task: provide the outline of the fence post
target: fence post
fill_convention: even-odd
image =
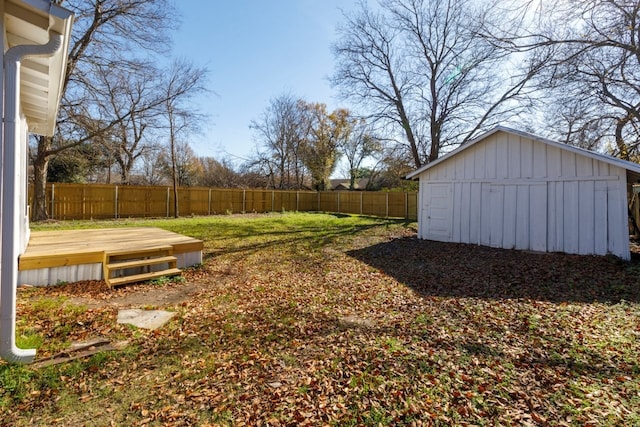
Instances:
[[[318,211],[322,211],[320,201],[321,201],[320,192],[321,191],[317,191],[317,209]]]
[[[296,194],[296,212],[300,211],[299,210],[299,192],[297,189]]]
[[[243,189],[243,193],[242,208],[242,213],[245,214],[246,212],[246,189]],[[255,201],[255,196],[254,199]],[[254,208],[255,210],[255,207]]]
[[[360,191],[360,215],[363,215],[363,191]]]
[[[386,216],[388,219],[389,215],[389,192],[386,192]]]
[[[167,187],[166,207],[166,218],[169,218],[170,214],[170,189],[171,188]]]
[[[211,213],[211,204],[212,194],[212,190],[213,189],[209,188],[208,195],[208,214],[210,217]]]
[[[405,219],[409,220],[408,219],[409,214],[408,211],[408,193],[406,192],[404,193],[405,203]]]
[[[114,211],[115,219],[118,219],[118,206],[119,198],[118,187],[116,184],[115,189],[115,194]]]
[[[272,190],[271,197],[272,206],[271,207],[271,212],[274,212],[275,210],[275,192],[276,191]]]
[[[55,219],[55,184],[52,184],[51,187],[52,194],[51,197],[51,219]]]
[[[337,196],[337,212],[340,213],[340,191],[338,191],[336,192]]]

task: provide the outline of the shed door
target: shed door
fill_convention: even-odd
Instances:
[[[452,192],[452,184],[439,184],[431,183],[426,185],[425,204],[423,207],[423,224],[425,224],[424,232],[424,238],[439,241],[451,241],[452,235],[452,219],[453,215]]]

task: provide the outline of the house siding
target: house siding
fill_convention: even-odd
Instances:
[[[419,236],[426,239],[475,244],[513,249],[602,255],[610,253],[625,259],[629,259],[626,201],[626,170],[612,164],[517,134],[501,131],[492,134],[470,147],[420,173],[420,195]],[[443,219],[447,210],[450,221]]]

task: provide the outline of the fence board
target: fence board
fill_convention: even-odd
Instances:
[[[256,213],[291,211],[320,211],[388,217],[406,218],[412,220],[417,220],[417,193],[368,192],[334,191],[315,192],[311,191],[219,189],[196,187],[178,188],[178,211],[181,216],[196,215],[200,216],[230,213],[257,212]],[[80,184],[55,183],[47,185],[47,201],[51,219],[69,220],[74,219],[95,219],[139,217],[170,217],[174,215],[172,188],[165,186],[123,186],[99,184]]]
[[[170,189],[166,187],[134,186],[118,186],[118,217],[128,218],[129,217],[165,217],[169,215],[168,208],[170,205]]]
[[[364,194],[363,201],[363,215],[380,216],[387,216],[387,195],[391,193],[383,192],[369,192]]]

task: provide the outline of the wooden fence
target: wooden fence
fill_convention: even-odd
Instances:
[[[180,216],[196,215],[200,216],[232,213],[298,211],[318,211],[386,217],[405,218],[411,220],[417,220],[417,193],[385,192],[361,192],[339,191],[318,192],[308,191],[222,189],[191,187],[184,187],[178,189],[178,210]],[[174,217],[172,188],[164,186],[126,186],[95,184],[70,184],[50,183],[47,188],[47,201],[50,218],[59,220],[149,217]]]

